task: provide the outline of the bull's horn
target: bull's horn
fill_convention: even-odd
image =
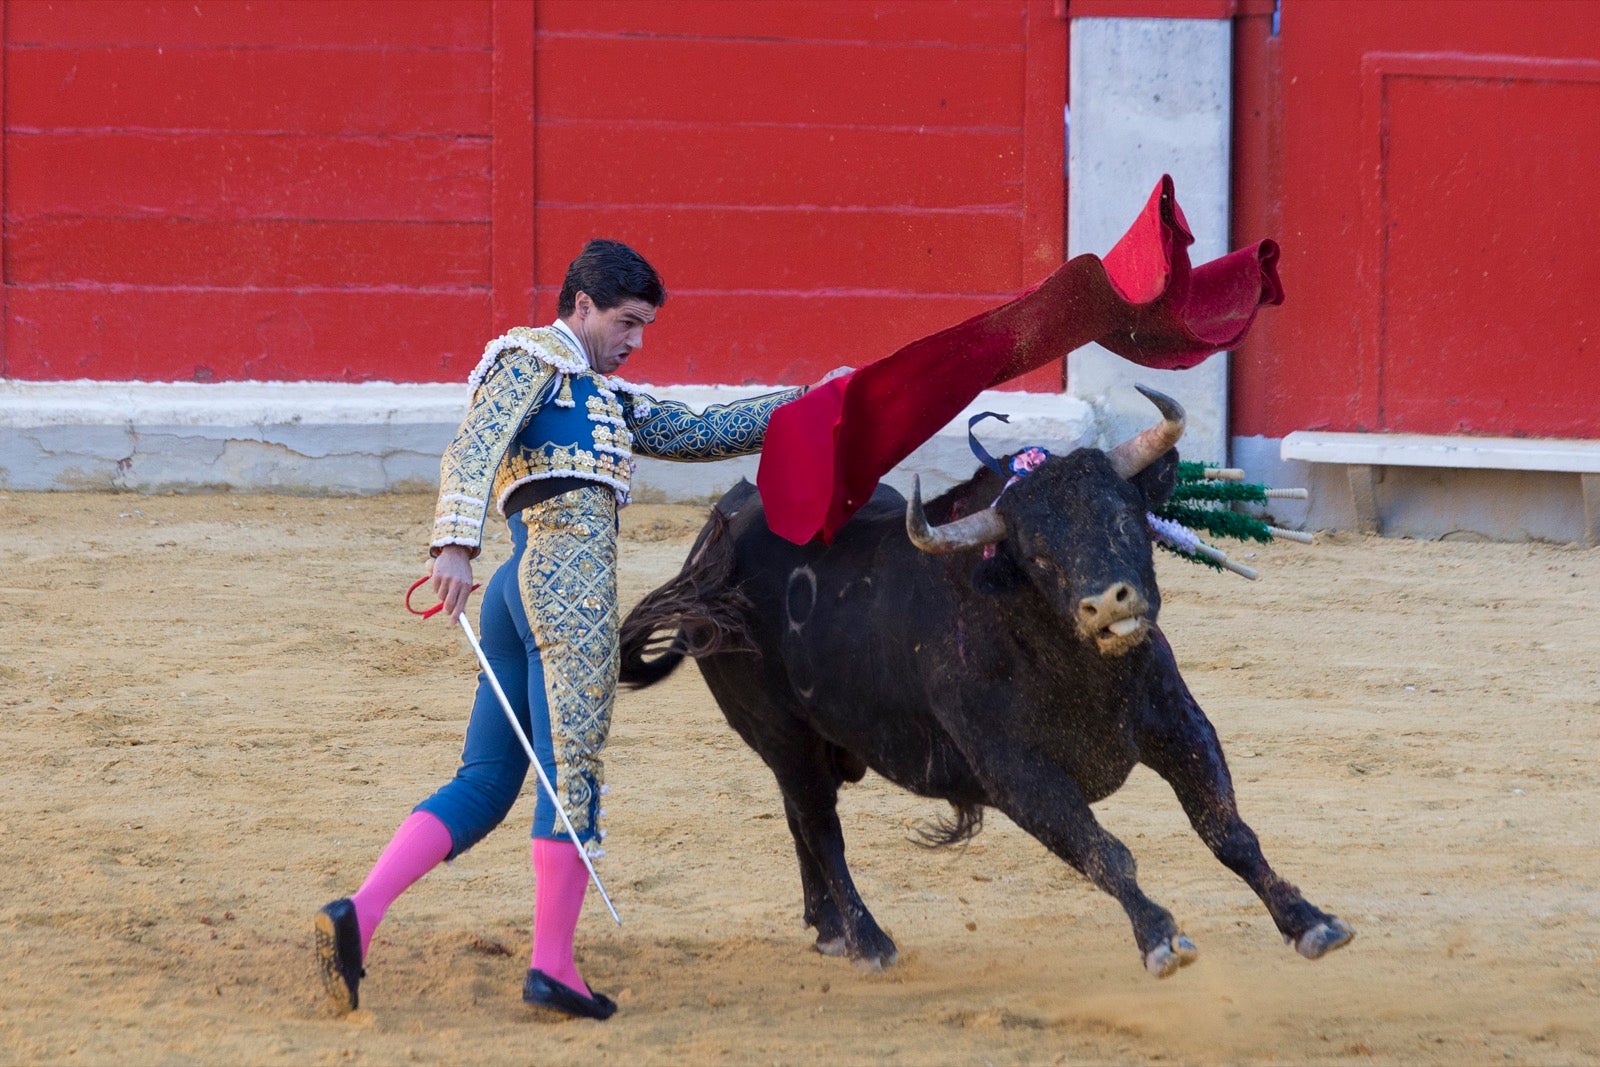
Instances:
[[[936,528],[930,527],[925,514],[920,494],[920,476],[914,476],[912,496],[907,505],[906,526],[909,538],[917,548],[927,553],[942,554],[998,542],[1006,536],[1005,520],[991,507]]]
[[[1108,455],[1114,470],[1123,478],[1131,478],[1175,445],[1184,432],[1186,416],[1182,406],[1172,398],[1142,385],[1136,385],[1138,391],[1153,402],[1163,415],[1162,421],[1113,448]]]

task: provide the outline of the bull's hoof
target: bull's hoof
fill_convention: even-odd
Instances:
[[[875,973],[893,965],[898,960],[898,950],[891,937],[874,926],[872,930],[859,937],[857,943],[849,948],[848,952],[855,968],[864,972]]]
[[[1168,977],[1179,969],[1192,963],[1198,957],[1198,950],[1194,944],[1187,936],[1180,933],[1158,945],[1144,956],[1144,964],[1148,972],[1158,978]]]
[[[1318,959],[1330,952],[1342,947],[1354,938],[1355,932],[1347,922],[1336,917],[1330,917],[1328,921],[1317,925],[1301,934],[1295,942],[1296,951],[1303,957],[1313,960]]]
[[[898,958],[898,951],[892,944],[887,950],[877,954],[865,954],[855,957],[852,962],[856,969],[866,973],[877,973],[895,964]]]
[[[847,954],[847,939],[841,934],[830,937],[818,936],[815,943],[815,950],[826,957],[841,957]]]

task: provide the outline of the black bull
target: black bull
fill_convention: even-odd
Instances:
[[[875,967],[893,963],[897,950],[860,899],[846,864],[836,804],[839,787],[871,770],[916,794],[948,800],[956,814],[929,838],[948,844],[978,831],[984,807],[996,807],[1123,906],[1147,970],[1163,977],[1194,960],[1196,949],[1168,911],[1141,892],[1128,848],[1098,824],[1089,805],[1115,792],[1141,761],[1170,783],[1198,836],[1262,899],[1281,933],[1306,958],[1317,958],[1351,940],[1351,926],[1311,905],[1267,864],[1253,830],[1241,819],[1218,736],[1181,678],[1171,647],[1155,623],[1160,605],[1145,514],[1172,489],[1183,412],[1166,398],[1152,395],[1168,418],[1110,454],[1086,448],[1049,460],[1009,490],[987,469],[930,504],[928,514],[958,521],[930,530],[919,505],[882,486],[831,546],[791,544],[768,531],[757,492],[744,482],[723,496],[679,577],[646,597],[622,625],[623,682],[640,687],[656,682],[692,653],[726,718],[776,775],[799,862],[806,922],[817,929],[817,950]]]

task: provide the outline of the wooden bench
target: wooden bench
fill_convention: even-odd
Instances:
[[[1600,544],[1600,440],[1576,439],[1539,439],[1296,431],[1283,438],[1280,451],[1282,460],[1346,464],[1359,529],[1370,534],[1379,532],[1376,486],[1378,467],[1397,466],[1577,473],[1581,480],[1584,514],[1584,545]]]

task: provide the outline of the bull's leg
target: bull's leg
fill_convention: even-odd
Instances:
[[[1217,734],[1181,679],[1163,634],[1153,633],[1157,653],[1171,665],[1159,675],[1167,680],[1156,695],[1155,717],[1140,736],[1143,761],[1170,784],[1196,832],[1221,862],[1246,882],[1265,904],[1281,934],[1305,958],[1316,959],[1352,940],[1355,931],[1348,923],[1309,904],[1296,886],[1278,876],[1264,857],[1257,837],[1238,812],[1232,782]]]
[[[991,737],[968,750],[981,780],[989,787],[990,802],[1122,906],[1131,923],[1134,937],[1147,971],[1163,978],[1196,959],[1196,946],[1180,930],[1169,912],[1146,896],[1136,882],[1136,861],[1123,843],[1099,824],[1078,785],[1061,768],[1028,748]]]
[[[843,837],[836,810],[838,787],[844,779],[859,780],[865,769],[842,766],[839,752],[806,724],[798,708],[768,702],[766,695],[783,689],[780,681],[760,673],[763,663],[746,656],[714,656],[700,661],[701,672],[730,724],[771,769],[780,788],[800,870],[806,923],[818,929],[816,949],[827,956],[845,955],[874,970],[893,963],[898,954],[893,943],[878,926],[858,894],[845,862]]]
[[[768,760],[783,792],[786,813],[795,838],[806,902],[807,921],[818,927],[817,949],[827,954],[846,954],[859,965],[876,970],[894,963],[898,952],[892,940],[882,931],[858,894],[845,861],[843,836],[836,809],[838,782],[819,737],[812,745],[789,748],[780,760]],[[819,882],[826,894],[818,893]]]
[[[820,866],[806,843],[794,808],[786,799],[784,806],[789,827],[793,838],[801,875],[805,923],[817,930],[816,948],[819,953],[829,956],[841,956],[846,954],[848,947],[844,920],[830,893]]]

